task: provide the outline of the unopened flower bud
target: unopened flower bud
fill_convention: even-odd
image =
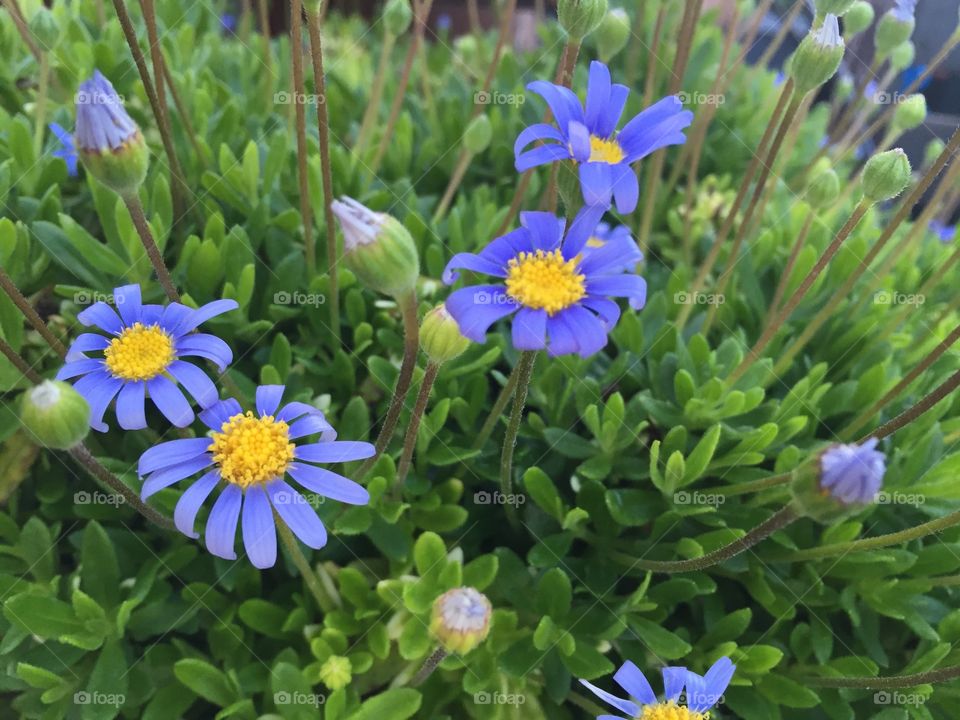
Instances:
[[[438,597],[433,606],[430,628],[431,632],[447,652],[463,655],[469,653],[484,641],[489,633],[492,608],[487,597],[472,587],[461,587],[449,591]]]
[[[900,72],[911,66],[914,62],[916,55],[916,49],[914,43],[908,40],[896,47],[890,55],[890,65],[893,70]]]
[[[56,44],[59,37],[59,28],[52,12],[42,5],[41,5],[31,19],[29,25],[30,32],[37,40],[44,50],[51,50]]]
[[[621,8],[610,9],[597,29],[595,37],[598,53],[601,61],[607,63],[625,48],[631,34],[631,25],[629,15]]]
[[[881,17],[877,25],[874,41],[877,55],[882,58],[889,56],[898,46],[910,39],[915,27],[915,12],[916,0],[896,0],[896,5]]]
[[[144,139],[138,127],[123,107],[123,103],[111,84],[99,71],[95,71],[93,77],[80,85],[76,98],[76,128],[74,141],[78,155],[86,168],[96,179],[122,196],[127,197],[135,195],[146,176],[149,162],[149,152]]]
[[[806,200],[813,209],[824,209],[833,205],[837,200],[840,194],[840,184],[838,175],[831,167],[815,175],[807,187]]]
[[[901,149],[897,148],[874,156],[867,162],[862,175],[862,187],[865,199],[872,202],[880,202],[894,198],[901,194],[910,181],[912,169],[906,153]]]
[[[911,130],[921,125],[926,118],[927,114],[927,106],[925,96],[921,94],[915,94],[898,103],[895,109],[892,124],[894,131],[901,133]]]
[[[470,341],[462,335],[456,322],[442,303],[426,314],[422,322],[420,332],[420,340],[422,348],[431,361],[438,364],[452,360],[461,355],[469,347]]]
[[[924,165],[929,166],[933,164],[945,150],[946,144],[943,140],[936,138],[927,143],[924,153]]]
[[[413,15],[409,0],[388,0],[384,8],[383,15],[384,26],[387,32],[395,36],[403,35],[408,29],[412,21]]]
[[[321,682],[334,692],[348,686],[352,679],[352,668],[351,661],[346,657],[335,655],[331,655],[321,666],[319,672],[319,678]]]
[[[481,153],[487,149],[492,139],[492,125],[489,118],[486,114],[481,114],[474,118],[469,124],[464,134],[464,146],[468,152],[474,155]]]
[[[839,17],[846,15],[856,0],[815,0],[816,11],[818,15],[832,14]]]
[[[608,0],[559,0],[557,12],[560,24],[569,36],[576,40],[581,40],[598,28],[607,12],[608,8]]]
[[[62,450],[71,449],[83,441],[90,429],[90,408],[86,400],[69,384],[64,382],[47,380],[23,393],[20,403],[20,420],[28,432],[30,439],[47,448]]]
[[[843,17],[844,21],[844,29],[848,36],[851,37],[864,31],[872,25],[875,18],[875,11],[871,3],[864,0],[856,0]]]
[[[353,199],[346,197],[339,201],[334,201],[332,209],[340,224],[344,235],[344,264],[371,290],[395,297],[399,297],[414,290],[419,274],[419,256],[412,236],[398,220],[387,214],[375,212]]]
[[[790,64],[790,72],[800,95],[804,95],[822,85],[835,75],[841,63],[845,49],[844,41],[840,34],[838,21],[835,15],[830,14],[825,17],[823,24],[805,37],[792,57]]]
[[[795,471],[791,487],[795,505],[804,514],[823,523],[836,522],[875,502],[882,486],[885,469],[885,455],[876,449],[878,442],[877,438],[870,438],[862,444],[832,445],[818,455],[814,462],[802,466]]]

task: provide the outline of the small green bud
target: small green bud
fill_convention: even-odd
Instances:
[[[880,202],[894,198],[900,195],[907,186],[910,180],[912,169],[906,154],[902,149],[897,148],[874,156],[867,162],[862,175],[862,187],[865,199],[872,202]]]
[[[575,40],[582,40],[598,28],[607,12],[608,6],[608,0],[559,0],[557,12],[560,24],[568,35]]]
[[[916,49],[914,43],[908,40],[895,48],[890,56],[890,63],[893,70],[900,72],[911,66],[915,60],[916,54]]]
[[[452,360],[461,355],[470,346],[470,341],[463,336],[456,321],[446,309],[442,303],[426,314],[422,322],[420,332],[420,340],[422,349],[432,362],[439,364]]]
[[[59,36],[59,28],[52,12],[41,5],[29,23],[29,28],[32,35],[36,37],[41,46],[45,50],[52,49],[57,43]]]
[[[327,686],[330,690],[335,692],[348,686],[352,679],[352,664],[348,657],[332,655],[321,665],[319,672],[319,678],[322,683]]]
[[[340,223],[344,237],[344,263],[368,289],[398,298],[414,290],[419,274],[419,256],[414,240],[402,223],[387,214],[375,212],[353,199],[344,197],[341,201],[334,201],[332,209]]]
[[[492,139],[492,126],[489,117],[485,114],[481,114],[474,118],[467,127],[463,137],[464,146],[471,154],[475,155],[481,153],[487,149]]]
[[[835,203],[840,194],[840,184],[838,175],[831,167],[813,177],[807,188],[806,197],[807,202],[815,209],[826,209]]]
[[[87,171],[101,183],[125,198],[136,194],[146,177],[149,165],[149,150],[139,129],[136,134],[127,140],[123,147],[115,151],[90,151],[79,149],[78,155]]]
[[[433,605],[430,626],[431,633],[448,653],[465,655],[481,644],[486,638],[489,632],[492,607],[487,597],[472,587],[460,587],[448,591],[437,598]]]
[[[894,131],[902,133],[913,129],[921,125],[926,118],[927,114],[927,106],[924,94],[914,94],[900,101],[896,106],[892,120],[892,126]]]
[[[30,438],[39,444],[52,449],[69,450],[83,441],[90,429],[90,409],[86,400],[70,385],[64,382],[47,380],[23,393],[20,403],[20,420],[28,431]]]
[[[913,33],[915,26],[915,21],[910,13],[906,13],[895,8],[889,11],[882,16],[877,24],[874,40],[877,55],[881,58],[885,58],[892,54],[898,46],[909,40]]]
[[[383,15],[384,26],[387,32],[395,36],[403,35],[407,31],[411,24],[413,18],[413,14],[409,0],[388,0],[384,8]]]
[[[824,84],[836,74],[842,60],[845,49],[844,41],[840,34],[837,17],[831,14],[826,16],[822,25],[806,36],[792,57],[789,70],[800,95],[804,95]]]
[[[849,10],[856,0],[816,0],[815,4],[817,13],[820,16],[831,14],[838,16],[844,16]]]
[[[629,15],[621,8],[610,9],[596,31],[595,40],[601,62],[607,63],[624,49],[631,35],[631,25]]]
[[[875,11],[871,3],[864,0],[856,0],[851,6],[844,16],[844,29],[849,38],[866,30],[873,24],[875,17]]]
[[[934,163],[944,151],[946,147],[946,143],[937,137],[928,143],[924,152],[924,165],[928,167]]]

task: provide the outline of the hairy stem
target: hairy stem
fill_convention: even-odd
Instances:
[[[820,677],[806,676],[800,679],[804,685],[825,688],[841,688],[880,690],[887,690],[916,687],[922,685],[948,681],[960,678],[960,666],[951,666],[925,672],[906,675],[879,677]]]
[[[154,239],[145,215],[141,202],[136,194],[132,194],[123,198],[145,250],[155,271],[158,279],[170,301],[180,303],[181,299]]]
[[[299,544],[290,529],[278,514],[274,510],[274,518],[280,539],[289,552],[291,559],[303,578],[310,592],[313,596],[319,608],[325,612],[329,612],[340,606],[339,597],[333,584],[328,581],[328,586],[321,581],[311,564],[300,548]]]
[[[428,657],[421,668],[411,681],[410,686],[417,687],[427,680],[448,655],[447,651],[440,646]]]
[[[400,496],[411,465],[416,446],[419,428],[427,407],[433,386],[440,366],[436,363],[429,361],[417,397],[415,406],[405,434],[404,445],[400,461],[398,466],[394,489],[395,496]]]
[[[66,349],[62,342],[53,334],[47,325],[13,281],[1,267],[0,269],[0,287],[25,317],[33,328],[39,333],[45,342],[62,358],[66,355]]]
[[[513,490],[513,456],[525,406],[536,358],[536,351],[523,351],[518,362],[518,375],[511,413],[503,443],[500,464],[500,476],[502,493],[506,496],[511,495]]]

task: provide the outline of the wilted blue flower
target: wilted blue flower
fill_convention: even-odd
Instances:
[[[719,702],[737,668],[727,657],[723,657],[710,668],[704,677],[681,667],[664,667],[662,673],[666,699],[660,702],[648,681],[636,665],[628,661],[618,670],[613,679],[632,699],[622,699],[603,690],[584,680],[579,681],[598,697],[627,715],[629,719],[656,720],[707,720],[709,710]],[[620,716],[601,715],[597,720],[626,720]],[[685,705],[680,705],[681,695],[685,696]]]
[[[280,407],[284,385],[259,386],[256,391],[256,412],[244,412],[236,399],[221,400],[198,415],[211,431],[208,437],[168,441],[146,451],[139,460],[138,474],[146,477],[140,494],[144,500],[163,489],[202,472],[202,476],[188,487],[175,506],[174,521],[178,529],[190,538],[200,537],[194,529],[197,512],[221,481],[225,484],[212,508],[204,531],[206,547],[213,555],[230,560],[237,559],[234,547],[238,520],[246,552],[255,568],[273,567],[276,557],[275,511],[295,535],[307,546],[318,550],[327,543],[327,531],[308,500],[283,479],[287,474],[308,491],[348,504],[366,505],[370,494],[357,483],[312,463],[337,463],[370,458],[375,452],[374,445],[364,442],[340,442],[321,411],[306,403],[292,402]],[[319,442],[298,444],[292,441],[320,434]]]
[[[612,83],[609,69],[603,63],[594,61],[591,66],[585,107],[569,88],[543,81],[532,82],[527,89],[542,96],[554,114],[557,125],[541,124],[533,125],[520,134],[515,145],[516,167],[519,173],[549,163],[572,160],[578,164],[581,186],[586,204],[609,207],[614,197],[619,213],[630,213],[636,209],[639,196],[639,182],[631,164],[661,148],[686,142],[683,130],[692,123],[693,113],[683,110],[681,101],[675,96],[664,98],[635,117],[617,133],[617,128],[629,94],[627,86]],[[523,152],[530,143],[546,140],[555,142]]]
[[[941,242],[946,243],[950,243],[955,239],[956,233],[956,225],[948,225],[940,220],[935,219],[930,221],[929,226],[930,230],[936,235]]]
[[[564,223],[551,213],[529,212],[521,214],[521,228],[494,240],[478,254],[462,253],[451,259],[444,272],[444,281],[451,285],[458,277],[457,269],[465,269],[505,279],[502,284],[469,286],[453,292],[446,302],[447,309],[457,322],[464,337],[483,343],[488,328],[498,320],[515,313],[512,324],[512,342],[518,350],[546,350],[553,356],[576,353],[586,358],[605,347],[608,333],[618,321],[621,310],[609,297],[627,297],[635,309],[643,308],[646,296],[646,284],[643,278],[624,269],[637,264],[643,256],[635,244],[629,250],[620,238],[599,248],[584,250],[589,238],[594,236],[603,208],[587,208],[581,211],[564,238]]]
[[[102,153],[109,150],[114,151],[120,148],[129,140],[139,134],[139,128],[126,111],[121,99],[110,82],[96,69],[92,78],[81,84],[76,97],[76,130],[74,140],[77,148],[83,151]]]
[[[58,380],[76,379],[75,388],[91,406],[91,427],[104,432],[108,429],[103,419],[106,408],[117,396],[116,417],[123,429],[145,429],[145,399],[146,393],[163,415],[176,427],[186,427],[194,420],[194,413],[178,384],[183,386],[203,408],[218,400],[217,388],[203,370],[180,358],[193,356],[212,360],[222,372],[232,362],[232,352],[224,341],[212,335],[192,332],[203,322],[239,306],[235,300],[217,300],[195,310],[176,302],[166,306],[142,304],[140,286],[135,284],[114,289],[115,310],[100,300],[77,315],[78,321],[87,326],[94,326],[110,334],[82,333],[69,348],[65,363],[56,376]],[[102,353],[102,357],[90,358],[87,353]]]
[[[78,160],[72,135],[57,123],[50,123],[49,128],[60,142],[61,147],[51,152],[54,157],[62,158],[66,164],[69,176],[74,177],[78,176],[78,170],[77,166]]]
[[[860,445],[850,444],[830,446],[820,457],[820,485],[823,490],[844,504],[868,504],[873,502],[881,488],[885,469],[885,454],[877,450],[878,438],[870,438]]]

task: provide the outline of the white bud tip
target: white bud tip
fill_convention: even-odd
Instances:
[[[48,380],[43,382],[30,390],[29,398],[31,403],[38,408],[42,410],[47,410],[54,406],[59,402],[61,395],[61,390],[55,383]]]

